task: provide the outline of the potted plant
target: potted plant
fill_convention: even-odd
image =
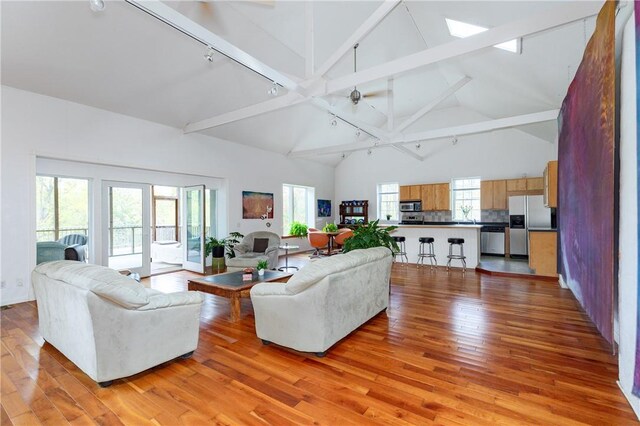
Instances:
[[[227,258],[235,258],[235,253],[233,248],[236,244],[240,243],[244,235],[238,232],[231,232],[228,237],[223,241],[225,241],[226,253]]]
[[[386,216],[386,220],[389,221],[391,220],[391,216],[393,216],[391,214],[387,214]]]
[[[323,228],[323,232],[337,232],[338,230],[338,228],[336,224],[332,223],[327,223]]]
[[[290,228],[289,233],[290,236],[301,237],[306,237],[308,233],[308,226],[305,224],[295,221],[291,224]]]
[[[265,260],[262,260],[258,261],[256,269],[257,269],[259,277],[264,275],[264,271],[268,268],[268,262]]]
[[[226,242],[225,239],[217,239],[214,237],[209,237],[205,243],[205,258],[212,254],[212,266],[217,269],[224,268],[225,265],[224,260],[224,255]]]
[[[397,226],[390,226],[383,228],[378,226],[378,220],[359,226],[355,229],[352,237],[345,240],[343,247],[343,253],[358,249],[364,249],[376,247],[387,247],[393,252],[399,251],[398,246],[389,233],[391,231],[397,228]]]

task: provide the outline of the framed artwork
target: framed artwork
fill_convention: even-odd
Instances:
[[[331,200],[324,200],[318,199],[317,202],[317,216],[320,217],[331,217]]]
[[[274,215],[273,209],[274,205],[274,193],[265,193],[249,191],[242,191],[242,201],[243,219],[273,219]]]

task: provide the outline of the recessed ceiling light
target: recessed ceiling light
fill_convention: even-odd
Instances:
[[[464,38],[469,37],[488,30],[487,28],[450,19],[445,18],[450,34],[455,37]],[[513,53],[519,53],[519,39],[514,39],[509,41],[495,45],[494,47],[512,52]]]

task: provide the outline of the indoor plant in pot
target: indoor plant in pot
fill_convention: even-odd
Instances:
[[[327,223],[323,228],[323,232],[337,232],[338,230],[338,228],[336,224],[332,223]]]
[[[205,258],[212,254],[212,266],[217,269],[223,268],[225,266],[224,261],[224,255],[225,251],[226,243],[225,239],[217,239],[214,237],[210,237],[206,240],[205,247]]]
[[[291,224],[290,228],[289,233],[290,236],[301,237],[303,238],[307,236],[308,232],[308,226],[305,224],[295,221]]]
[[[258,261],[256,269],[257,269],[259,277],[264,275],[264,271],[268,268],[268,262],[265,260],[262,260]]]
[[[343,247],[343,253],[358,249],[364,249],[376,247],[387,247],[393,252],[399,251],[399,249],[389,232],[397,228],[397,226],[390,226],[382,228],[378,226],[378,220],[364,224],[354,229],[352,237],[345,240]]]

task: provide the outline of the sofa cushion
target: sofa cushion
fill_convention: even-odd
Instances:
[[[287,293],[292,294],[297,294],[331,274],[337,273],[355,268],[358,266],[373,262],[384,258],[390,256],[390,250],[383,247],[363,250],[355,250],[348,253],[323,258],[308,264],[294,275],[285,285]]]
[[[65,282],[76,287],[83,288],[111,301],[128,309],[135,309],[149,303],[149,293],[142,284],[128,277],[124,276],[117,271],[109,268],[80,262],[66,261],[57,261],[40,264],[34,270],[52,279]]]
[[[265,252],[269,245],[269,239],[267,238],[255,238],[253,244],[253,252],[261,253]]]

